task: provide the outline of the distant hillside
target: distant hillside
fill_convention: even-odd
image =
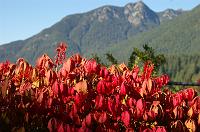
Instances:
[[[157,13],[160,19],[160,22],[162,22],[166,21],[171,20],[185,12],[187,12],[182,10],[183,9],[175,10],[171,9],[167,9],[161,12]]]
[[[69,45],[68,54],[79,52],[83,55],[89,55],[94,52],[105,51],[107,47],[111,47],[115,46],[114,44],[135,36],[140,33],[145,32],[159,26],[162,21],[163,25],[166,21],[173,19],[177,16],[183,13],[183,12],[172,10],[166,10],[162,12],[157,13],[152,10],[146,5],[142,1],[135,3],[130,3],[122,7],[108,6],[104,6],[86,13],[78,14],[71,15],[67,16],[60,21],[49,28],[45,29],[39,33],[25,40],[13,42],[5,45],[0,46],[0,61],[4,60],[9,59],[13,61],[20,57],[26,58],[29,62],[33,64],[37,57],[46,52],[52,57],[54,56],[54,50],[58,42],[62,41],[66,41]],[[165,24],[170,25],[170,22]]]
[[[163,53],[168,56],[168,63],[163,70],[170,74],[172,78],[177,80],[184,81],[194,81],[200,78],[200,36],[200,5],[191,11],[177,17],[171,21],[161,23],[159,27],[153,29],[146,32],[141,33],[125,41],[119,43],[115,43],[113,47],[108,47],[105,52],[110,52],[114,54],[118,58],[122,61],[127,61],[128,57],[132,51],[133,47],[142,47],[143,44],[147,43],[155,49],[159,53]],[[123,46],[123,51],[122,49]]]

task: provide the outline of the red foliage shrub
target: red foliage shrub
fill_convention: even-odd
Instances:
[[[55,63],[49,56],[44,55],[38,59],[35,67],[32,66],[23,59],[19,59],[14,65],[8,62],[0,63],[0,131],[15,131],[19,130],[32,131],[68,131],[66,132],[75,131],[150,131],[154,132],[177,131],[200,131],[200,98],[192,88],[183,90],[174,94],[167,89],[161,92],[161,88],[167,84],[170,79],[166,74],[158,77],[152,77],[153,63],[147,62],[144,66],[143,71],[140,71],[139,67],[135,66],[132,70],[128,69],[125,64],[118,65],[107,68],[100,65],[94,60],[88,60],[77,54],[65,60],[65,52],[67,47],[63,42],[57,49],[57,54]],[[63,64],[62,68],[57,68],[57,66]]]

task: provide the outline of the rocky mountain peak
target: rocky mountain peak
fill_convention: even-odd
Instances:
[[[127,3],[129,4],[125,5],[125,9],[128,9],[132,11],[141,11],[141,13],[144,9],[145,11],[145,8],[149,8],[141,1],[139,1],[135,3]]]
[[[144,8],[148,8],[147,7],[142,1],[139,1],[135,3],[134,8],[137,10],[143,10]]]
[[[159,19],[156,13],[153,11],[141,1],[139,1],[135,3],[130,3],[126,5],[125,5],[124,9],[124,13],[127,17],[128,21],[135,26],[138,26],[149,22],[159,24]]]
[[[165,10],[162,12],[161,12],[159,16],[160,16],[160,20],[161,22],[165,20],[170,20],[176,17],[184,12],[183,10],[179,9],[180,10],[167,9]]]
[[[168,17],[170,19],[174,19],[172,18],[177,16],[177,12],[175,10],[171,9],[168,9],[164,11],[163,16],[164,17]]]
[[[118,7],[110,6],[105,6],[100,8],[99,8],[93,12],[93,18],[95,18],[100,22],[102,22],[111,18],[119,18],[120,17],[120,13]]]

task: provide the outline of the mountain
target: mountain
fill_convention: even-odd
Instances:
[[[109,6],[104,6],[85,13],[80,14],[76,14],[67,16],[52,26],[48,28],[43,30],[39,33],[25,40],[22,40],[3,45],[0,46],[0,61],[5,61],[3,60],[9,59],[12,61],[16,61],[17,58],[22,57],[26,59],[33,64],[37,57],[46,52],[48,54],[53,57],[55,53],[54,50],[58,42],[62,41],[66,41],[69,45],[68,54],[72,54],[78,52],[83,55],[87,56],[93,53],[98,53],[99,51],[103,51],[107,49],[107,47],[111,47],[115,44],[128,39],[139,34],[150,30],[169,20],[174,18],[182,13],[173,10],[168,12],[169,16],[165,15],[167,11],[159,12],[157,13],[152,10],[146,5],[140,1],[135,3],[129,3],[123,7]]]
[[[122,42],[113,44],[115,46],[107,47],[107,49],[99,54],[103,54],[107,52],[110,52],[120,60],[127,62],[128,58],[130,55],[134,47],[140,48],[147,43],[156,50],[157,53],[164,53],[167,57],[167,63],[162,70],[162,72],[165,72],[170,75],[173,80],[180,81],[195,81],[200,79],[200,41],[200,6],[198,6],[192,10],[181,15],[170,21],[166,21],[161,23],[159,27],[154,28],[146,32],[141,33],[129,38],[129,39]],[[121,50],[122,48],[123,46],[123,50]]]
[[[124,56],[126,58],[131,51],[133,47],[143,47],[141,46],[147,43],[151,46],[156,49],[157,52],[166,54],[167,55],[178,55],[176,56],[189,55],[200,54],[200,44],[199,46],[200,38],[200,6],[195,7],[192,11],[186,12],[183,14],[170,21],[166,21],[161,23],[160,26],[157,27],[128,38],[128,39],[123,41],[111,45],[115,45],[111,47],[107,47],[107,49],[103,52],[107,52],[110,51],[115,53],[116,51],[116,56],[119,52],[118,51],[120,50],[122,45],[123,45],[123,50],[121,54],[119,55],[120,57]]]
[[[159,19],[160,17],[160,22],[166,21],[167,20],[171,20],[180,15],[186,12],[186,11],[181,10],[183,9],[175,10],[171,9],[167,9],[163,11],[158,13]]]

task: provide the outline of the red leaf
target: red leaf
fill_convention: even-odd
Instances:
[[[161,102],[158,101],[153,101],[153,105],[152,103],[150,110],[151,111],[155,114],[156,117],[158,114],[162,114],[163,113],[159,113],[159,110],[161,106],[159,108],[159,103]]]
[[[39,78],[37,78],[39,74],[38,73],[38,69],[34,68],[33,67],[32,73],[29,75],[32,77],[30,77],[32,81],[33,82],[37,80]]]
[[[60,132],[64,132],[63,123],[61,123],[58,127],[57,131]]]
[[[85,100],[87,96],[82,93],[77,93],[74,98],[74,102],[77,106],[83,103]]]
[[[151,92],[152,86],[152,81],[149,77],[147,85],[148,92]]]
[[[58,80],[56,80],[53,85],[52,88],[53,91],[55,95],[58,95],[59,89],[59,85],[57,81]]]
[[[159,119],[163,117],[163,115],[164,115],[162,106],[160,105],[160,101],[153,101],[153,103],[150,108],[150,111],[154,113],[150,113],[153,115],[151,116],[154,120],[156,116],[158,119],[159,117]]]
[[[101,109],[103,105],[104,101],[104,97],[102,95],[98,95],[97,97],[96,95],[95,104],[95,108],[97,109]]]
[[[143,115],[143,120],[146,121],[148,120],[148,114],[145,110],[145,113]]]
[[[177,117],[178,119],[182,119],[184,116],[184,114],[183,107],[179,106],[177,108]]]
[[[71,109],[70,116],[72,119],[77,115],[77,106],[74,104],[73,104]]]
[[[60,78],[61,77],[65,77],[66,78],[68,74],[68,72],[62,67],[59,71]]]
[[[64,89],[64,84],[62,83],[60,83],[60,92],[63,93]]]
[[[22,83],[20,86],[19,91],[21,94],[25,92],[23,91],[27,91],[31,89],[32,88],[32,84],[29,82],[25,83]]]
[[[174,95],[172,98],[174,108],[175,107],[181,103],[182,101],[182,93],[177,93],[175,94]]]
[[[49,85],[50,80],[51,82],[52,76],[51,71],[49,69],[46,74],[45,74]]]
[[[52,132],[56,130],[57,126],[57,122],[55,118],[51,118],[48,123],[48,128],[50,132]]]
[[[109,73],[106,67],[101,67],[100,72],[100,77],[105,78],[107,78],[109,74]]]
[[[133,98],[128,98],[127,101],[127,105],[130,107],[132,107],[136,105],[136,100]]]
[[[139,99],[136,103],[136,113],[135,114],[137,115],[134,115],[138,118],[142,117],[144,112],[144,105],[142,99]]]
[[[85,119],[86,121],[86,125],[88,126],[92,125],[91,124],[92,119],[91,114],[88,114]]]
[[[103,123],[107,120],[107,116],[106,112],[96,112],[95,111],[94,118],[97,122],[102,124]]]
[[[123,113],[122,111],[121,118],[121,119],[125,126],[128,127],[130,123],[130,113],[128,111],[124,111]]]
[[[89,60],[89,62],[88,60],[84,66],[86,71],[86,72],[90,74],[99,73],[100,69],[100,67],[95,60]]]
[[[115,104],[116,104],[112,98],[111,100],[110,96],[107,101],[108,104],[107,108],[108,106],[108,111],[112,113],[112,116],[116,116],[114,115],[115,111]]]
[[[144,65],[144,69],[143,67],[144,71],[143,69],[143,76],[142,74],[143,79],[149,79],[151,75],[154,68],[154,66],[151,62],[147,61]]]
[[[160,126],[156,127],[156,132],[167,132],[166,128],[163,126]]]
[[[127,127],[126,132],[135,132],[133,128],[128,128]],[[114,130],[113,132],[115,132]]]
[[[148,116],[147,120],[148,119],[150,119],[154,120],[156,116],[155,112],[153,111],[149,111],[146,113]],[[144,119],[144,116],[143,117]]]
[[[24,116],[25,122],[27,122],[28,124],[29,118],[29,113],[27,111]]]
[[[42,90],[37,100],[39,103],[42,103],[43,99],[43,92]]]
[[[75,129],[73,128],[76,128],[71,125],[67,124],[65,125],[66,131],[67,132],[75,132]]]
[[[2,85],[1,92],[3,97],[5,97],[7,92],[9,81],[9,80],[10,79],[6,78]]]
[[[105,82],[102,80],[100,80],[97,85],[97,90],[98,94],[105,94]]]
[[[200,96],[198,96],[193,99],[194,101],[194,102],[193,106],[192,106],[196,114],[199,113],[200,113]]]
[[[153,101],[153,104],[152,105],[156,106],[160,104],[160,101]]]
[[[186,100],[190,101],[195,97],[196,93],[196,91],[192,88],[188,88],[184,90],[183,89],[183,93],[184,99],[188,99]]]
[[[80,126],[81,126],[81,121],[79,116],[78,115],[77,113],[73,118],[75,122],[75,125]]]
[[[43,55],[39,58],[37,59],[36,63],[36,67],[40,68],[38,69],[46,68],[50,68],[50,69],[54,66],[53,62],[50,57],[46,54]]]
[[[73,88],[68,88],[68,91],[67,92],[69,96],[74,95],[74,88],[72,87]]]
[[[140,90],[139,88],[139,92],[142,97],[145,95],[147,95],[147,83],[148,83],[146,79],[145,79],[142,84],[142,86]]]
[[[73,60],[78,64],[80,64],[82,60],[82,56],[81,58],[80,54],[76,54],[72,56]]]
[[[136,108],[142,111],[144,106],[143,105],[143,101],[144,100],[140,99],[136,102]]]
[[[50,108],[52,104],[53,99],[51,98],[49,98],[48,101],[48,108]]]
[[[152,132],[154,131],[149,128],[147,128],[142,131],[143,132]]]
[[[105,85],[106,86],[105,91],[107,95],[112,94],[114,92],[114,88],[112,83],[110,82],[106,82]]]
[[[134,80],[136,80],[138,76],[138,74],[140,70],[138,66],[134,66],[134,68],[132,70],[132,75]]]
[[[142,84],[142,89],[146,91],[147,86],[148,82],[146,79],[145,79]]]
[[[52,86],[52,83],[56,80],[57,76],[55,72],[56,71],[52,71],[50,68],[50,71],[49,69],[45,75],[47,79],[47,85],[51,84]]]
[[[57,65],[62,64],[64,59],[66,58],[66,54],[67,44],[64,42],[60,42],[57,48],[56,49],[57,54],[56,55],[54,58],[55,58],[55,62]]]
[[[120,101],[120,96],[117,94],[115,97],[115,106],[117,110],[118,105],[119,107]]]
[[[64,61],[63,67],[68,73],[72,71],[75,67],[75,65],[74,61],[70,58],[65,62]]]
[[[120,95],[126,95],[126,88],[124,82],[121,84],[120,92],[119,90]]]

